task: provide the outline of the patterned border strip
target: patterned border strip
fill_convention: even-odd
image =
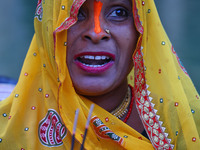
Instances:
[[[138,31],[139,32],[141,33],[139,34],[143,34],[144,30],[140,20],[139,18],[140,18],[138,14],[138,9],[137,9],[135,0],[134,1],[134,2],[133,6],[134,4],[133,8],[134,6],[133,14],[136,27]]]
[[[117,144],[122,145],[124,141],[124,139],[117,135],[106,126],[98,117],[94,116],[91,120],[90,122],[92,123],[93,127],[93,128],[95,132],[100,138],[104,139],[108,139],[112,140],[117,143]]]
[[[70,27],[75,23],[76,23],[77,17],[77,16],[79,9],[85,1],[86,0],[74,0],[73,4],[72,5],[70,13],[70,17],[66,18],[64,22],[54,31],[56,32],[60,32],[64,30],[69,28]]]
[[[174,147],[171,143],[170,145],[171,139],[167,139],[168,133],[165,133],[165,128],[161,126],[163,122],[159,121],[160,116],[156,115],[157,111],[154,107],[155,104],[151,103],[151,102],[153,98],[152,98],[149,96],[151,92],[147,91],[148,85],[146,85],[145,75],[144,68],[144,63],[143,59],[142,52],[143,47],[140,48],[142,49],[138,49],[134,56],[134,60],[135,74],[135,86],[136,104],[137,108],[147,133],[151,141],[154,148],[159,150],[166,149],[170,150]],[[139,45],[141,45],[142,39],[143,38],[140,38]]]

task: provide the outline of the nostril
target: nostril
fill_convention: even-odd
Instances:
[[[103,40],[107,40],[110,39],[106,36],[105,36],[101,39]]]
[[[96,35],[98,36],[86,35],[85,34],[84,39],[85,39],[93,41],[107,40],[110,38],[108,36]]]
[[[108,34],[105,32],[101,32],[97,34],[93,31],[95,30],[89,29],[91,30],[87,30],[87,31],[83,33],[81,37],[82,37],[82,39],[96,43],[100,42],[101,41],[108,41],[110,38],[110,34]]]
[[[91,37],[86,35],[84,36],[86,40],[87,39],[91,40]]]

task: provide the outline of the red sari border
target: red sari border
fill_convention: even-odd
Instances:
[[[165,128],[161,126],[163,122],[159,121],[160,116],[156,115],[157,111],[154,107],[155,104],[151,103],[152,99],[154,99],[149,96],[151,92],[147,90],[148,86],[146,83],[145,74],[144,63],[142,51],[143,47],[141,47],[142,42],[142,38],[141,36],[138,42],[138,48],[140,45],[140,48],[136,50],[136,52],[133,57],[134,63],[134,67],[135,77],[134,81],[135,85],[135,89],[134,93],[135,93],[136,106],[141,119],[148,135],[154,148],[159,150],[163,149],[172,150],[174,146],[171,144],[171,139],[167,139],[168,133],[163,132],[165,131]]]

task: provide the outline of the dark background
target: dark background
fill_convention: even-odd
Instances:
[[[179,57],[184,65],[195,85],[198,91],[200,92],[200,62],[199,58],[200,54],[200,11],[199,13],[200,0],[154,0],[157,5],[161,20],[166,31]],[[33,21],[37,0],[7,0],[1,2],[0,9],[0,73],[0,77],[1,75],[13,78],[17,80],[19,76],[22,65],[34,33]]]

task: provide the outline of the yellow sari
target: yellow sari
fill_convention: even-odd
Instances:
[[[140,35],[135,52],[133,56],[134,66],[128,77],[128,83],[134,87],[136,105],[139,114],[150,140],[147,139],[135,130],[99,106],[95,105],[88,131],[84,147],[86,149],[161,149],[195,150],[200,148],[200,141],[199,137],[200,129],[200,120],[198,115],[200,112],[200,101],[199,96],[185,69],[182,65],[162,26],[153,0],[133,0],[133,13],[136,27]],[[75,23],[77,19],[76,16],[79,9],[85,0],[38,0],[35,17],[35,33],[23,66],[18,83],[11,95],[5,100],[0,103],[0,149],[13,150],[19,149],[24,150],[35,149],[39,150],[46,149],[70,149],[72,138],[72,131],[74,119],[74,113],[77,108],[80,110],[75,139],[75,149],[80,149],[83,138],[88,112],[92,102],[76,93],[72,84],[66,63],[66,53],[67,29]],[[101,133],[100,126],[106,127],[107,131]]]

